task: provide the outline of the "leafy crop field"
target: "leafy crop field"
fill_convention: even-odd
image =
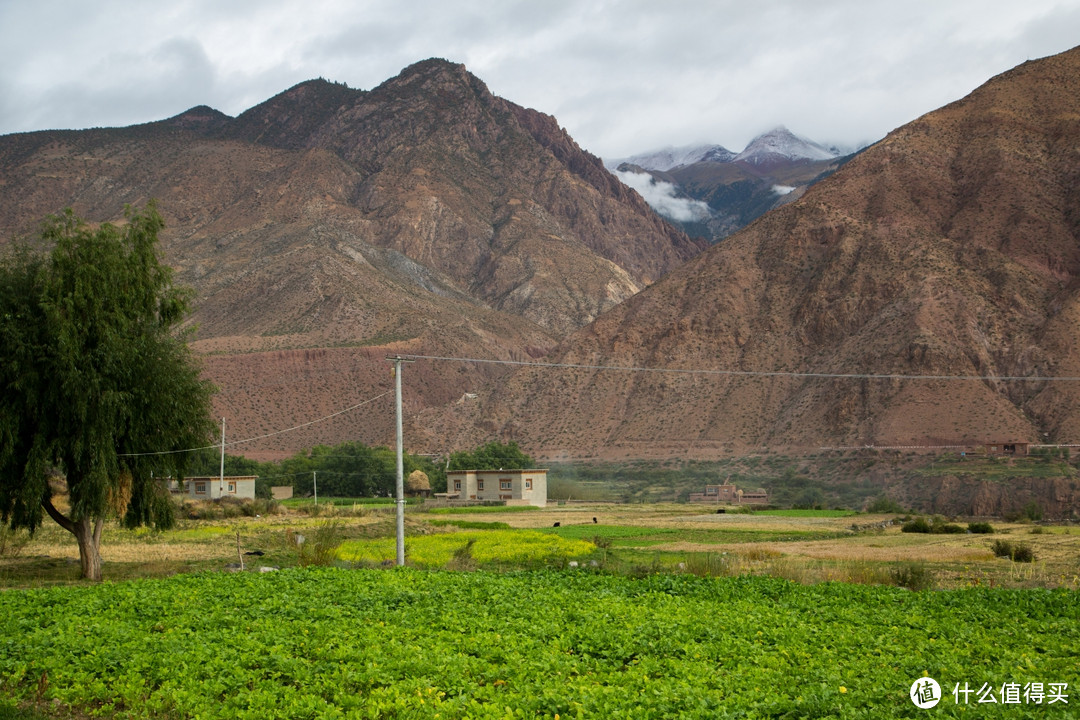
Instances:
[[[826,583],[810,586],[764,577],[710,578],[662,573],[637,579],[578,570],[466,573],[299,568],[271,573],[208,573],[113,584],[0,592],[0,687],[5,698],[40,702],[40,707],[133,718],[494,718],[527,717],[649,718],[872,717],[922,716],[907,697],[913,681],[925,675],[935,678],[945,692],[934,717],[1077,717],[1079,679],[1080,607],[1075,591],[974,589],[916,593],[890,587]],[[952,694],[954,684],[1067,683],[1068,703],[958,704]]]

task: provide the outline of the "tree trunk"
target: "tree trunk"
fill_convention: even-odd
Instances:
[[[74,528],[74,533],[78,543],[80,554],[82,577],[92,581],[101,581],[102,577],[101,558],[99,549],[102,525],[101,519],[92,522],[90,518],[82,518],[73,522]]]
[[[79,546],[82,576],[86,580],[101,581],[102,577],[101,560],[99,549],[103,522],[101,517],[96,519],[84,518],[76,520],[71,520],[58,511],[48,497],[42,503],[47,513],[62,527],[74,535]]]

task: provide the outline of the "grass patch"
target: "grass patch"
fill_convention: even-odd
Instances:
[[[450,526],[462,529],[485,530],[510,529],[510,525],[504,522],[491,521],[493,522],[462,520],[431,520],[428,524],[438,527],[445,527]]]
[[[336,507],[351,507],[355,505],[384,506],[393,506],[396,502],[396,498],[376,497],[360,497],[356,498],[342,497],[320,497],[317,504]],[[314,498],[306,497],[293,498],[277,501],[288,508],[299,508],[316,505]],[[420,500],[416,498],[405,498],[406,505],[414,505],[419,504]]]
[[[163,541],[180,542],[209,542],[218,540],[224,535],[234,532],[232,528],[225,526],[209,525],[198,526],[165,531],[157,534]]]
[[[538,511],[542,509],[533,505],[520,505],[518,506],[475,506],[453,507],[444,507],[432,508],[426,512],[434,514],[460,514],[493,513],[509,513]]]
[[[830,530],[781,530],[745,528],[664,528],[618,525],[597,525],[585,523],[543,529],[543,532],[555,534],[565,538],[589,539],[600,538],[609,539],[614,547],[643,547],[680,542],[707,544],[716,544],[821,540],[845,536],[849,533]]]
[[[754,515],[784,517],[813,518],[811,517],[832,518],[847,517],[859,514],[854,510],[832,509],[834,510],[823,509],[773,509],[771,510],[752,511]]]

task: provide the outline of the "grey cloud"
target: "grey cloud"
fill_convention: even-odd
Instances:
[[[132,123],[165,117],[202,102],[233,115],[304,79],[320,76],[369,89],[413,62],[435,55],[464,63],[497,94],[555,116],[584,148],[603,156],[625,156],[663,146],[710,142],[738,148],[774,125],[796,126],[814,140],[852,145],[877,139],[893,128],[960,97],[998,73],[1030,58],[1067,50],[1080,36],[1080,0],[913,0],[903,3],[868,0],[750,3],[739,0],[688,0],[676,4],[642,0],[575,1],[400,0],[239,0],[227,3],[199,0],[167,4],[150,12],[132,0],[0,2],[0,133],[45,127]]]

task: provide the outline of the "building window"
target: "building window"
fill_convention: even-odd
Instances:
[[[195,481],[195,494],[206,494],[207,490],[207,482],[203,481]]]
[[[484,490],[484,480],[478,478],[477,483],[477,489],[480,490]]]
[[[508,479],[500,479],[500,490],[512,490],[512,481]]]
[[[227,483],[228,487],[228,492],[231,493],[235,494],[236,492],[236,483],[232,481],[231,481]]]
[[[455,480],[454,483],[454,490],[456,491],[460,491],[461,489],[461,481],[459,480]]]
[[[526,478],[525,481],[525,489],[527,490],[531,490],[532,488],[532,479],[530,478]]]

